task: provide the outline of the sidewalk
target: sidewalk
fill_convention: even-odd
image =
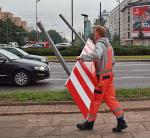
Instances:
[[[72,102],[56,102],[54,103],[50,103],[46,105],[21,105],[17,104],[13,106],[12,105],[10,106],[5,105],[5,106],[0,105],[0,115],[14,115],[31,114],[71,114],[80,113],[80,112],[77,106]],[[122,106],[125,111],[150,111],[150,100],[145,100],[143,101],[124,101],[120,102]],[[109,108],[107,107],[105,103],[104,102],[100,108],[99,112],[104,113],[109,112]]]
[[[94,130],[90,131],[81,131],[76,128],[76,123],[80,122],[83,118],[81,114],[38,114],[40,115],[34,114],[18,115],[0,116],[0,138],[149,138],[150,136],[150,111],[131,111],[125,113],[126,120],[129,128],[125,129],[122,133],[112,133],[112,129],[115,125],[116,124],[116,120],[112,113],[101,113],[99,114],[95,123]]]

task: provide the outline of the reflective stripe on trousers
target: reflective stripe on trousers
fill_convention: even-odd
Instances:
[[[124,112],[121,108],[120,104],[115,97],[115,89],[113,84],[113,80],[108,86],[105,86],[97,88],[97,91],[102,91],[102,93],[94,93],[90,106],[90,112],[89,110],[90,117],[92,114],[92,118],[90,118],[89,117],[90,122],[93,117],[95,119],[96,119],[97,113],[102,102],[104,100],[105,102],[113,113],[114,113],[114,115],[118,118],[123,116]]]

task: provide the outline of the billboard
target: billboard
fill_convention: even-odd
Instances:
[[[138,6],[132,7],[132,13],[133,17],[132,20],[133,18],[132,25],[132,37],[137,37],[141,36],[144,38],[148,38],[149,37],[150,39],[150,5],[146,5],[142,6]],[[141,34],[142,32],[142,35]]]

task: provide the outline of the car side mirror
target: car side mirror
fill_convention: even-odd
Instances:
[[[5,57],[0,57],[0,63],[5,63],[7,60]]]

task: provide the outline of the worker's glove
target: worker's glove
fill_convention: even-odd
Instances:
[[[81,60],[81,57],[79,56],[77,56],[76,60]]]

